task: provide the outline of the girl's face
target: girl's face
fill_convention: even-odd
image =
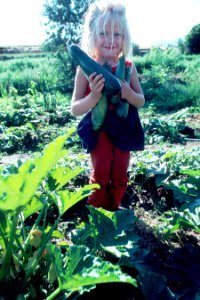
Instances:
[[[117,24],[116,23],[112,29],[111,23],[107,23],[104,29],[103,26],[100,26],[98,34],[95,40],[96,51],[95,55],[97,60],[104,62],[105,61],[117,62],[123,46],[123,36],[122,32]]]

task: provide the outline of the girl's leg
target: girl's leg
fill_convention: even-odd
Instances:
[[[118,209],[126,190],[128,181],[127,171],[128,169],[130,157],[130,152],[126,151],[122,151],[116,148],[115,147],[114,154],[111,170],[111,182],[110,189],[111,205],[111,209],[114,210]]]
[[[109,191],[110,175],[111,165],[113,158],[113,146],[104,132],[101,132],[100,135],[98,143],[94,150],[90,153],[92,162],[93,170],[90,179],[90,183],[97,183],[100,185],[100,189],[96,189],[93,193],[93,194],[88,197],[88,204],[90,204],[96,207],[101,207],[105,209],[110,209],[110,202]]]

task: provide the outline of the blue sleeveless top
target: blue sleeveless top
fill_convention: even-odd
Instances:
[[[125,151],[135,151],[144,150],[144,131],[141,124],[137,108],[129,104],[129,109],[128,114],[126,118],[120,117],[117,114],[116,106],[112,104],[112,109],[108,109],[103,125],[100,130],[94,130],[91,119],[91,110],[86,114],[78,124],[77,132],[82,142],[83,147],[87,153],[91,152],[94,149],[98,142],[99,136],[100,131],[103,130],[106,134],[110,140],[113,145],[119,149]]]
[[[92,124],[91,117],[91,111],[88,112],[79,123],[77,131],[78,134],[81,139],[83,147],[87,153],[91,152],[95,147],[98,142],[99,134],[102,129],[106,134],[114,146],[121,150],[126,151],[138,151],[144,149],[144,131],[141,125],[139,117],[137,108],[129,104],[129,110],[127,118],[122,118],[118,116],[115,109],[108,110],[104,123],[101,129],[95,131]]]

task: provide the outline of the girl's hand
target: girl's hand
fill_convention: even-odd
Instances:
[[[133,93],[133,91],[130,86],[127,82],[121,82],[121,98],[128,100],[129,100],[131,96]]]
[[[138,108],[143,106],[145,102],[145,99],[142,90],[138,89],[138,92],[137,92],[132,88],[130,86],[127,82],[121,82],[121,97],[122,99],[126,99],[130,104]]]
[[[100,75],[95,74],[97,73],[95,72],[91,74],[88,79],[89,80],[89,84],[90,86],[91,92],[94,96],[99,98],[100,100],[99,96],[100,98],[102,94],[101,93],[103,89],[105,80],[103,76],[104,75],[98,74]]]

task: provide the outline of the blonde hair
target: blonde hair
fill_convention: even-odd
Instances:
[[[92,3],[89,8],[87,13],[85,16],[85,20],[83,28],[83,32],[81,38],[81,46],[84,51],[94,58],[95,54],[95,40],[99,33],[100,23],[102,27],[104,31],[106,26],[110,21],[112,32],[112,38],[114,35],[114,28],[115,24],[123,34],[123,42],[122,53],[126,58],[130,56],[132,51],[131,35],[130,34],[128,23],[126,16],[126,11],[124,6],[113,1],[97,1],[99,2]]]

